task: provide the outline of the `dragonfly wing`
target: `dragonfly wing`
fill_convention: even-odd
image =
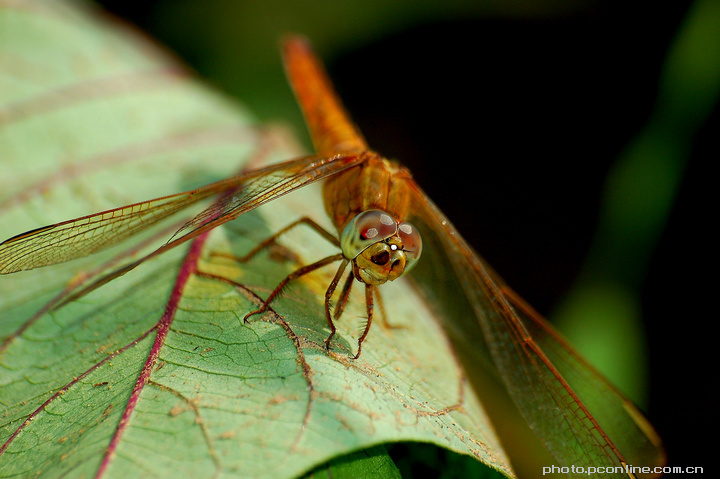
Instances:
[[[119,243],[181,210],[216,193],[209,190],[187,192],[125,206],[43,227],[23,233],[0,243],[0,273],[6,274],[64,262],[92,254]]]
[[[247,211],[298,188],[354,165],[363,160],[357,155],[345,156],[340,155],[330,158],[307,157],[267,167],[213,183],[194,190],[125,206],[40,228],[18,235],[0,243],[0,275],[65,262],[97,252],[116,244],[176,213],[205,199],[235,190],[235,194],[227,196],[201,213],[186,224],[176,233],[172,240],[176,244],[222,224]]]
[[[664,453],[658,437],[650,425],[637,408],[570,347],[547,322],[518,298],[466,242],[439,209],[418,187],[414,184],[412,210],[416,226],[424,226],[429,231],[421,230],[424,244],[436,245],[444,268],[451,271],[456,289],[460,289],[467,303],[467,314],[453,315],[453,322],[444,325],[453,343],[464,353],[470,352],[470,360],[487,361],[488,354],[518,409],[551,453],[560,464],[590,467],[607,466],[620,466],[624,463],[636,466],[654,466],[664,464]],[[628,477],[622,472],[601,477]],[[439,281],[434,281],[431,287],[435,288]]]
[[[666,461],[664,450],[660,439],[652,426],[634,404],[610,383],[573,349],[545,319],[508,287],[503,287],[503,294],[534,341],[581,400],[612,441],[617,449],[622,452],[627,463],[636,466],[649,466],[664,465]]]
[[[261,174],[255,174],[243,182],[242,188],[233,193],[226,196],[199,214],[180,228],[167,243],[173,245],[186,241],[237,217],[244,213],[309,184],[328,177],[361,163],[366,159],[364,153],[354,153],[346,155],[341,154],[328,158],[313,157],[284,163],[275,167],[269,167],[261,170]]]

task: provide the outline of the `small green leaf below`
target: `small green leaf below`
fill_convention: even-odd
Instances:
[[[0,477],[92,477],[102,470],[101,477],[297,477],[329,461],[333,473],[357,466],[346,455],[361,455],[360,467],[370,471],[395,470],[385,455],[375,452],[380,444],[409,441],[430,443],[476,459],[510,477],[509,465],[486,417],[453,356],[437,319],[406,280],[380,288],[388,318],[377,318],[358,360],[351,360],[365,316],[362,289],[356,286],[329,353],[323,348],[328,332],[321,299],[334,271],[330,267],[297,281],[267,314],[242,321],[291,269],[337,251],[316,233],[299,227],[281,240],[290,256],[263,252],[243,265],[226,254],[238,255],[304,214],[327,225],[318,186],[313,185],[250,213],[210,233],[194,273],[183,287],[177,309],[167,307],[189,247],[185,244],[65,304],[71,292],[164,243],[184,220],[175,218],[102,253],[68,263],[0,278]],[[58,1],[28,1],[0,6],[0,237],[4,239],[30,229],[98,211],[185,190],[231,175],[244,165],[288,159],[299,152],[278,142],[241,107],[200,84],[152,43],[92,10]],[[173,319],[155,360],[149,359],[162,317],[170,310]],[[153,368],[134,402],[130,398],[143,368]],[[128,426],[117,433],[123,415]]]
[[[499,471],[485,467],[482,463],[474,460],[468,456],[461,454],[426,443],[396,443],[388,445],[388,452],[398,468],[401,476],[405,478],[422,477],[442,479],[463,479],[467,478],[480,479],[487,479],[504,477]]]
[[[387,479],[398,479],[402,477],[399,471],[383,446],[376,446],[365,450],[353,453],[334,459],[326,464],[318,467],[303,477],[307,479],[372,479],[381,477]]]

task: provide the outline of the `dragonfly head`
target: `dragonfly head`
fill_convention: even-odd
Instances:
[[[409,223],[396,221],[392,216],[382,210],[368,210],[358,215],[350,221],[343,231],[340,238],[342,251],[345,257],[352,261],[354,277],[365,284],[378,285],[393,280],[406,274],[414,267],[420,256],[422,245],[420,236],[416,228]]]

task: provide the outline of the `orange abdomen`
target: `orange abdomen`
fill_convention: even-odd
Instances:
[[[298,37],[293,37],[284,43],[285,67],[306,120],[318,156],[333,156],[339,154],[361,154],[368,158],[361,165],[342,172],[326,180],[323,195],[327,212],[340,234],[351,219],[358,214],[369,209],[379,209],[391,214],[397,221],[402,221],[407,217],[411,195],[408,183],[410,176],[408,170],[369,151],[366,142],[350,119],[333,90],[322,65],[316,60],[307,41]]]

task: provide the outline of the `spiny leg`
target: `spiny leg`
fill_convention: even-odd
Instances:
[[[404,329],[407,327],[403,325],[394,325],[389,322],[388,318],[382,297],[380,289],[376,287],[375,292],[375,299],[380,311],[381,323],[380,321],[381,326],[387,329]]]
[[[354,274],[351,270],[343,286],[343,288],[336,304],[335,309],[333,316],[335,320],[339,319],[343,313],[346,305],[348,301],[351,288],[355,280]]]
[[[330,301],[337,287],[337,285],[345,269],[349,263],[349,260],[343,257],[343,260],[338,269],[325,294],[325,313],[331,333],[326,340],[326,349],[329,350],[331,341],[336,332],[336,328],[330,313]]]
[[[250,251],[242,257],[238,257],[233,255],[222,253],[215,254],[215,256],[228,257],[242,263],[247,262],[263,250],[275,244],[277,239],[282,235],[301,224],[305,224],[311,228],[328,241],[339,248],[340,244],[338,239],[334,235],[310,218],[306,216],[298,219],[264,240],[257,245]]]
[[[281,281],[264,302],[260,308],[245,315],[244,320],[246,323],[249,317],[256,314],[264,313],[268,306],[283,290],[288,284],[291,281],[307,274],[331,263],[344,259],[342,253],[338,253],[338,254],[327,257],[309,265],[304,266],[294,271]]]
[[[353,359],[357,359],[360,355],[363,342],[369,333],[374,314],[374,302],[377,301],[381,313],[382,325],[387,328],[402,328],[402,326],[393,326],[387,323],[385,310],[381,295],[380,290],[366,284],[365,294],[366,293],[367,322],[362,335],[358,341],[358,350]],[[351,289],[355,279],[351,270],[344,284],[337,304],[336,305],[333,317],[336,321],[341,316],[347,303]],[[326,295],[326,315],[331,328],[331,334],[326,344],[329,350],[329,341],[335,333],[335,327],[329,316],[329,299],[335,291],[341,275],[345,267],[341,266],[336,275]]]
[[[375,289],[373,285],[366,284],[365,292],[367,315],[367,322],[363,333],[358,341],[358,350],[356,354],[353,359],[358,359],[361,353],[362,344],[369,332],[372,323],[374,306],[373,299],[373,295]]]
[[[382,319],[381,324],[383,327],[390,328],[394,328],[387,321],[386,311],[384,307],[384,303],[382,299],[381,293],[379,289],[375,289],[375,297],[380,311],[380,315]]]

